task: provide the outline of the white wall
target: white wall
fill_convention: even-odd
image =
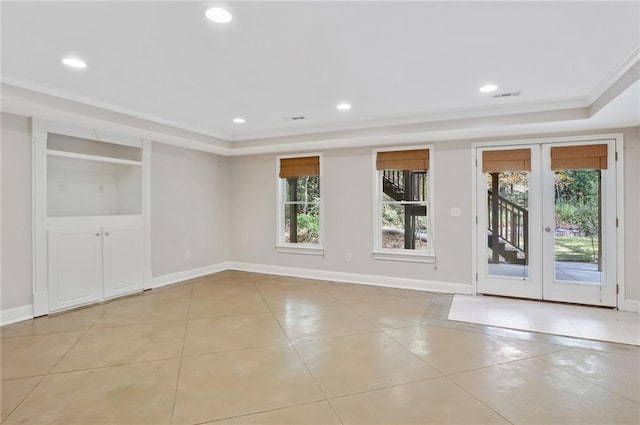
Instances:
[[[471,188],[470,151],[464,143],[446,143],[437,146],[434,167],[435,195],[438,199],[435,212],[438,264],[427,264],[372,260],[371,255],[373,241],[372,200],[373,180],[371,152],[370,148],[331,150],[323,153],[323,177],[324,239],[325,257],[275,253],[276,155],[265,155],[231,158],[231,174],[235,187],[231,194],[232,217],[230,227],[235,230],[231,242],[231,256],[234,261],[241,262],[326,270],[341,272],[455,283],[467,283],[471,272],[471,246],[467,243],[460,244],[470,233]],[[463,212],[462,217],[450,217],[449,208],[460,207]],[[345,252],[352,253],[352,262],[345,262]]]
[[[372,259],[372,192],[373,182],[371,148],[330,150],[323,153],[324,241],[325,257],[275,253],[276,155],[259,155],[231,158],[231,179],[236,185],[231,193],[231,227],[234,231],[231,241],[231,258],[237,262],[393,277],[471,285],[472,273],[472,242],[473,238],[471,188],[472,176],[471,157],[471,141],[446,141],[435,143],[433,155],[435,226],[436,266],[429,264],[392,262]],[[638,234],[640,208],[638,187],[640,162],[640,140],[638,128],[624,130],[625,142],[625,197],[626,235],[633,235],[625,237],[626,281],[626,298],[636,300],[640,299],[639,259],[640,253]],[[461,217],[451,217],[450,210],[453,206],[461,209]],[[345,252],[352,252],[352,262],[345,262]],[[557,137],[563,134],[530,136],[532,138]],[[598,133],[620,132],[622,130],[603,130]]]
[[[153,143],[151,161],[151,198],[152,264],[154,277],[228,261],[228,190],[229,176],[226,158],[202,152]],[[6,310],[32,304],[32,199],[31,132],[28,118],[2,113],[1,118],[1,214],[2,220],[1,251],[2,259],[0,297],[0,310]],[[191,259],[184,258],[185,250],[191,250]],[[126,176],[120,175],[120,179],[127,180]]]
[[[162,144],[154,143],[152,147],[151,162],[151,217],[152,269],[154,277],[160,276],[228,261],[229,222],[229,175],[227,158],[216,155]],[[186,258],[185,251],[190,251],[192,258]]]
[[[2,114],[1,119],[0,145],[1,155],[1,203],[2,207],[1,218],[1,258],[2,266],[1,270],[0,309],[4,310],[31,304],[32,300],[32,192],[31,139],[28,119],[14,115]]]

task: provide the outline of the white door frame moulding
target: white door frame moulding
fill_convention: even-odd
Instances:
[[[33,317],[41,316],[49,313],[49,302],[47,272],[48,263],[47,256],[47,142],[48,134],[52,133],[128,146],[137,147],[143,149],[142,166],[143,184],[142,184],[144,232],[144,277],[143,288],[152,288],[151,262],[150,207],[150,169],[151,141],[134,136],[102,131],[97,129],[32,118],[31,122],[32,138],[32,206],[33,280]]]
[[[231,262],[222,262],[220,263],[214,264],[193,269],[186,270],[170,274],[153,277],[152,284],[150,289],[157,288],[185,281],[231,269]]]
[[[473,171],[471,180],[472,190],[472,211],[471,218],[474,235],[477,235],[478,227],[477,219],[478,215],[477,203],[478,197],[477,189],[476,154],[478,148],[517,145],[553,143],[584,142],[607,140],[614,140],[617,158],[616,165],[616,216],[618,220],[618,226],[616,234],[616,278],[618,287],[617,304],[619,310],[633,311],[634,301],[625,299],[625,281],[624,222],[624,145],[622,133],[611,133],[609,134],[598,134],[578,136],[568,136],[544,138],[508,140],[493,142],[484,142],[472,143],[471,148],[473,153],[471,163]],[[478,248],[477,238],[473,237],[472,242],[472,274],[471,278],[473,289],[473,294],[477,295],[478,273]]]
[[[472,291],[472,286],[467,284],[400,278],[377,275],[370,275],[331,271],[268,265],[251,263],[235,262],[229,262],[229,269],[233,270],[257,273],[277,275],[310,279],[377,286],[384,287],[422,291],[462,294],[469,295]]]
[[[26,305],[0,311],[0,326],[2,326],[31,319],[34,317],[33,312],[33,304],[28,304],[30,305]]]

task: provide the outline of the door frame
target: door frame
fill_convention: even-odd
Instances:
[[[615,145],[616,197],[615,213],[618,225],[616,229],[616,273],[617,295],[616,300],[618,309],[622,310],[626,308],[624,296],[625,288],[624,268],[625,264],[624,239],[624,230],[625,226],[624,213],[624,144],[622,132],[585,135],[521,139],[507,140],[509,139],[491,141],[477,142],[471,144],[471,178],[472,206],[471,223],[473,231],[472,244],[472,273],[471,278],[473,295],[478,295],[479,261],[478,230],[479,226],[478,211],[478,193],[477,152],[479,148],[495,148],[509,146],[541,144],[549,143],[594,142],[608,140],[614,141]]]

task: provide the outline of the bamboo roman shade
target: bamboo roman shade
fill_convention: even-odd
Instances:
[[[483,151],[482,156],[482,164],[483,173],[497,173],[507,171],[531,171],[531,151],[528,147],[521,149],[497,150],[487,151]]]
[[[607,144],[599,144],[597,145],[587,145],[575,146],[551,147],[551,170],[572,169],[607,169]]]
[[[420,149],[418,150],[410,150],[396,151],[378,152],[376,159],[376,169],[379,170],[405,170],[409,171],[414,170],[429,170],[429,149]]]
[[[310,156],[312,157],[280,158],[280,169],[279,178],[292,178],[306,176],[316,176],[320,174],[320,161],[319,156]]]

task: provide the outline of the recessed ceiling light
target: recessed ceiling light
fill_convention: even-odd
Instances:
[[[347,110],[351,109],[351,104],[347,103],[341,103],[336,106],[336,108],[339,110]]]
[[[483,93],[487,93],[495,91],[498,87],[496,85],[490,84],[488,84],[481,87],[480,87],[479,91]]]
[[[87,64],[82,60],[74,57],[66,57],[62,59],[62,63],[65,65],[73,68],[82,69],[86,68]]]
[[[238,117],[233,119],[233,122],[239,124],[245,123],[247,121],[243,118]]]
[[[218,7],[214,7],[206,10],[205,14],[208,19],[216,23],[229,23],[232,19],[232,15],[227,10]]]

